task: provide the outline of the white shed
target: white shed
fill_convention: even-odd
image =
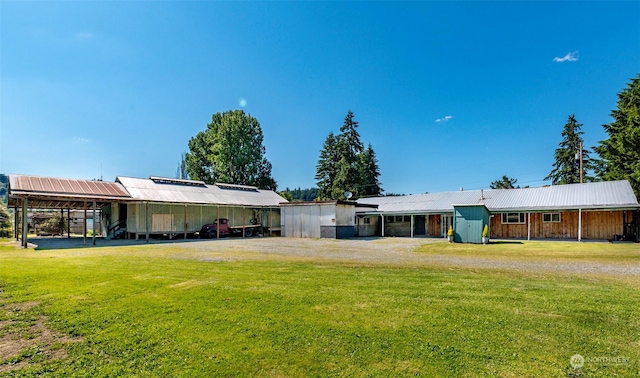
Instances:
[[[311,202],[281,203],[281,222],[282,236],[288,237],[307,238],[335,238],[337,239],[355,237],[355,213],[356,201],[324,201],[322,202]]]

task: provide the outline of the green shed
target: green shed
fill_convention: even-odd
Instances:
[[[490,212],[484,204],[475,204],[471,205],[453,205],[454,211],[454,242],[471,243],[482,244],[482,232],[485,225],[490,225]]]

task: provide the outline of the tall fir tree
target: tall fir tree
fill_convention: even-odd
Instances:
[[[551,180],[553,185],[580,183],[580,162],[579,155],[581,143],[584,144],[581,135],[585,133],[580,130],[582,125],[577,122],[574,115],[570,115],[561,134],[563,138],[554,154],[555,161],[553,165],[554,169],[550,173],[544,180]],[[589,150],[583,146],[582,148],[583,182],[593,181],[593,177],[586,175],[587,171],[593,170],[594,166],[592,160],[589,156]]]
[[[353,113],[350,109],[340,130],[341,132],[338,137],[337,145],[338,159],[336,165],[336,174],[331,193],[331,198],[336,199],[340,199],[344,197],[344,193],[348,191],[353,193],[357,198],[360,194],[360,181],[358,166],[358,156],[363,150],[363,146],[357,129],[359,125],[354,119]]]
[[[349,111],[340,129],[341,133],[336,136],[331,132],[325,141],[316,168],[316,178],[319,191],[319,199],[343,199],[346,191],[353,193],[355,198],[367,195],[380,195],[381,191],[379,179],[380,173],[375,154],[371,145],[365,150],[357,129],[359,125],[354,119],[353,112]]]
[[[598,178],[606,181],[615,180],[629,180],[636,195],[640,199],[640,74],[638,74],[618,96],[617,108],[610,113],[614,121],[602,126],[608,135],[608,139],[601,141],[594,149],[600,157],[596,166],[596,174]]]
[[[316,166],[316,174],[315,179],[317,180],[318,190],[318,198],[325,199],[331,198],[331,193],[336,174],[336,163],[338,159],[337,146],[337,139],[332,132],[330,132],[323,145],[318,162]]]
[[[375,153],[371,144],[369,144],[367,148],[359,155],[360,189],[359,193],[360,197],[380,196],[384,190],[381,188],[379,180],[380,172],[377,159]]]

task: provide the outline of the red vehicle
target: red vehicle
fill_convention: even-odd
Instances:
[[[228,218],[219,218],[219,223],[217,218],[213,223],[203,225],[199,234],[201,238],[214,238],[226,236],[242,236],[244,231],[245,236],[249,237],[257,235],[260,231],[261,226],[254,218],[251,225],[237,226],[229,226]],[[219,228],[219,234],[218,231],[218,226]]]

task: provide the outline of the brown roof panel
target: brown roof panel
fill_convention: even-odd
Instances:
[[[12,193],[16,194],[21,193],[54,196],[67,196],[74,195],[86,197],[95,197],[102,198],[106,197],[125,198],[130,198],[129,194],[120,183],[88,180],[66,179],[34,176],[20,175],[10,175],[10,188]]]

